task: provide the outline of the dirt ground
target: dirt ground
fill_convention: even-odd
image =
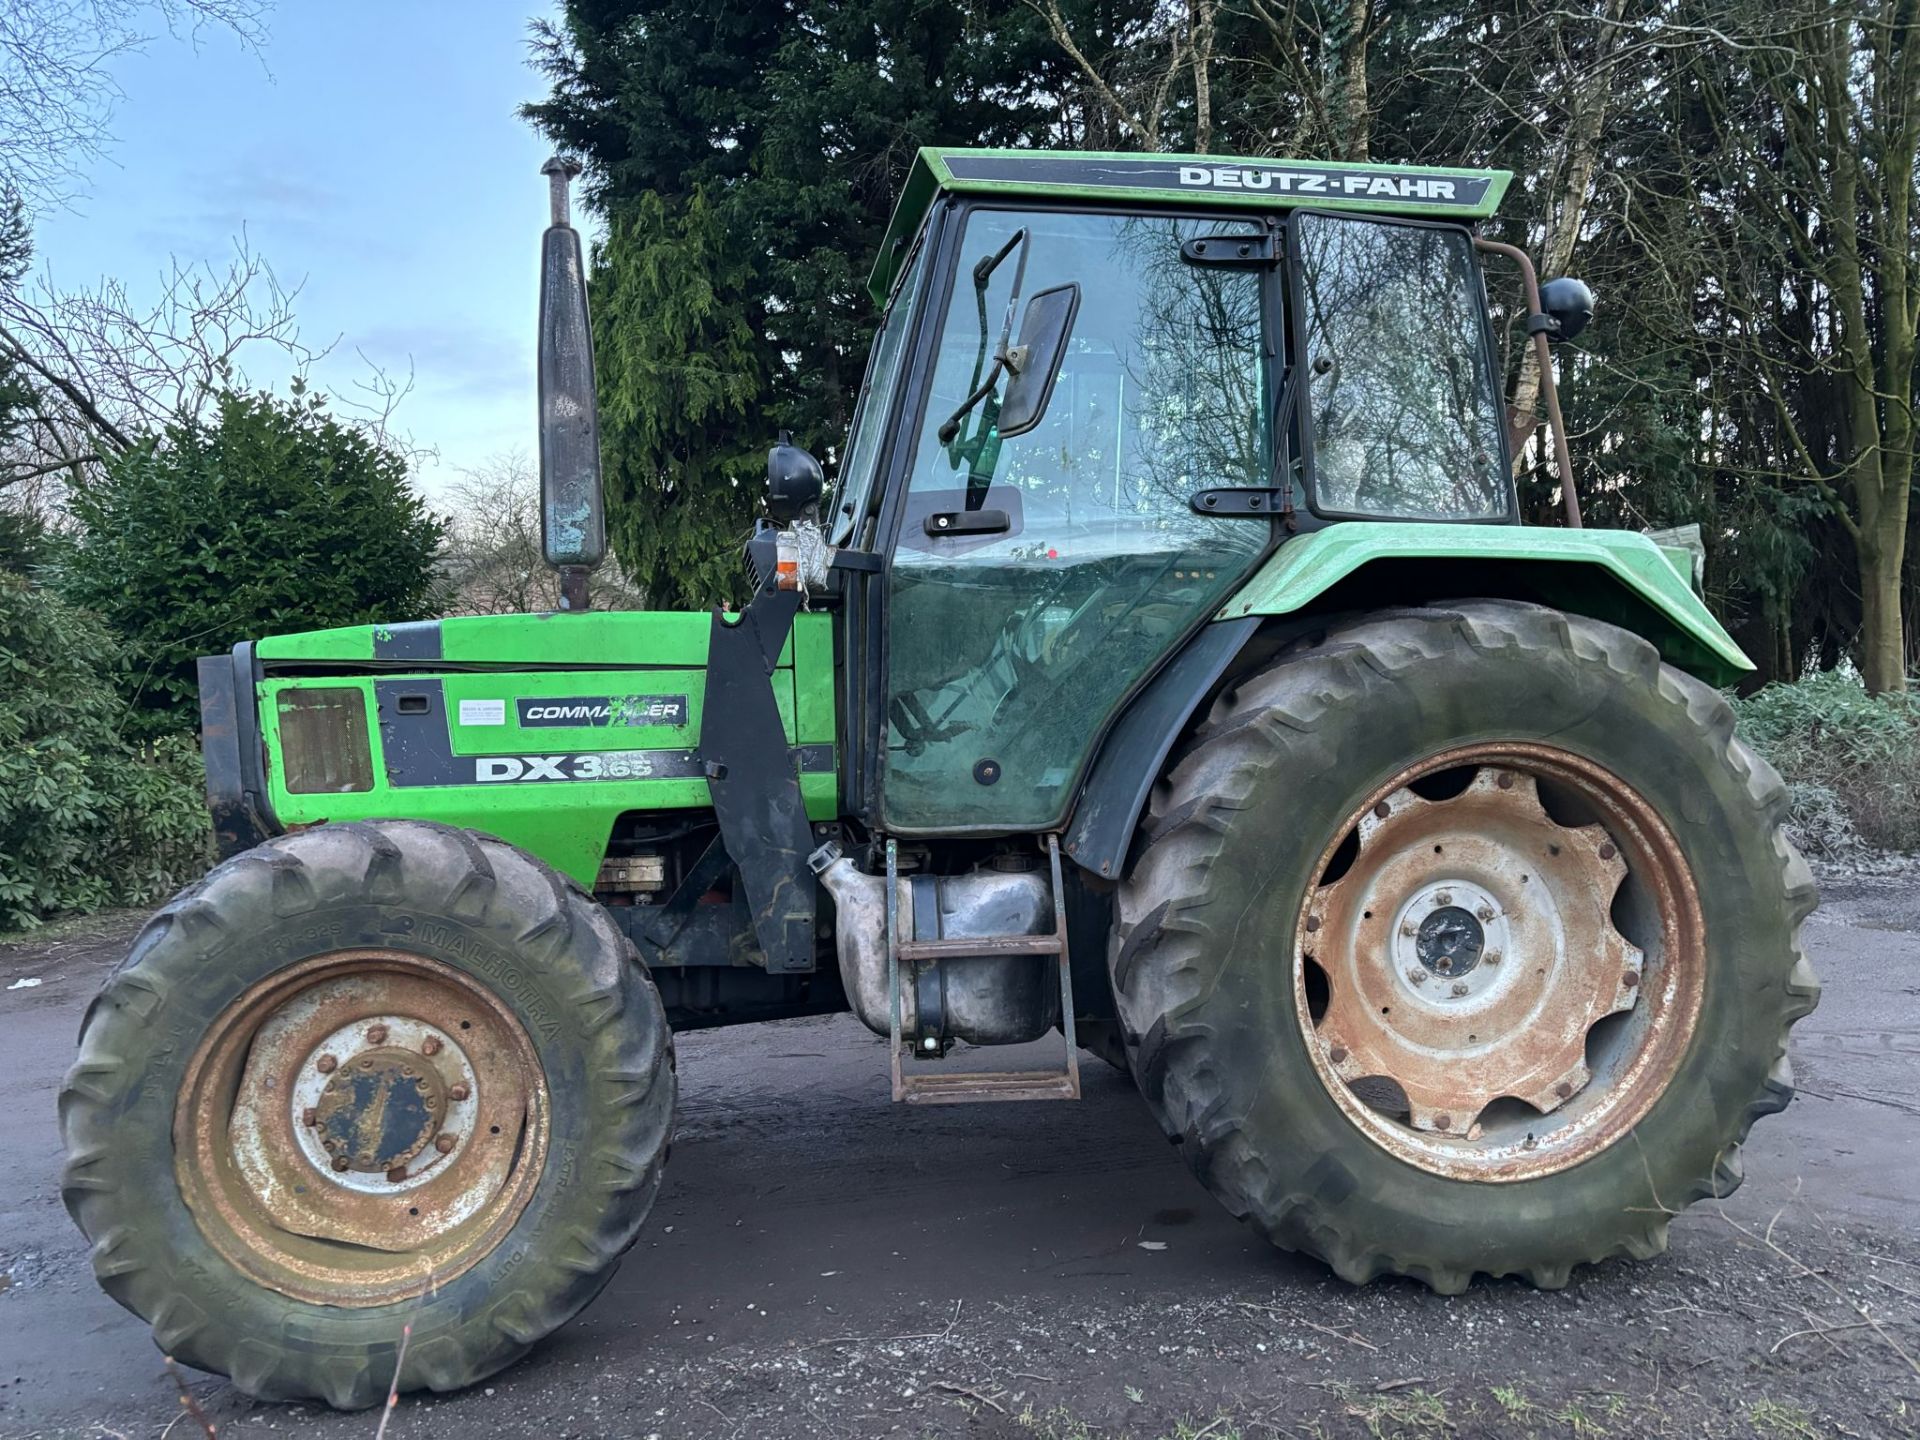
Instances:
[[[1831,878],[1807,939],[1826,986],[1824,1005],[1795,1032],[1800,1101],[1755,1130],[1740,1193],[1677,1221],[1668,1257],[1585,1270],[1559,1294],[1487,1281],[1450,1300],[1403,1281],[1353,1290],[1311,1262],[1276,1252],[1217,1209],[1167,1147],[1127,1082],[1090,1059],[1082,1103],[910,1110],[887,1103],[883,1047],[846,1016],[683,1036],[679,1135],[659,1205],[625,1267],[590,1311],[517,1367],[460,1396],[402,1399],[387,1437],[1030,1437],[1047,1440],[1267,1437],[1888,1437],[1920,1434],[1920,1086],[1920,871],[1875,878]],[[193,1437],[143,1325],[100,1294],[58,1198],[54,1097],[85,1001],[122,949],[136,917],[116,916],[0,948],[0,1436],[143,1439]],[[379,1417],[251,1403],[214,1377],[187,1377],[220,1435],[373,1436]]]

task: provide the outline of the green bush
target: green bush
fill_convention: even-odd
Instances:
[[[209,420],[182,421],[110,462],[102,479],[74,493],[69,507],[81,528],[76,549],[60,566],[65,594],[110,622],[135,658],[127,733],[143,737],[192,731],[196,723],[194,659],[258,636],[345,625],[424,618],[436,599],[434,562],[444,528],[408,486],[405,460],[361,430],[334,420],[316,398],[227,393]]]
[[[0,930],[27,928],[54,912],[154,901],[202,871],[208,858],[209,835],[197,751],[178,736],[143,747],[128,746],[119,734],[126,703],[111,681],[124,664],[120,647],[99,621],[17,575],[0,573]]]
[[[1735,704],[1741,735],[1782,773],[1793,795],[1793,824],[1804,849],[1837,856],[1861,842],[1886,849],[1920,849],[1920,701],[1912,693],[1869,696],[1855,675],[1830,670],[1791,684],[1774,684]]]

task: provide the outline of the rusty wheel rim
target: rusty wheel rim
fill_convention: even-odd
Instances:
[[[486,988],[449,966],[398,950],[355,950],[306,960],[255,986],[228,1007],[201,1038],[180,1092],[173,1121],[177,1181],[202,1233],[223,1257],[261,1284],[296,1299],[341,1306],[372,1306],[405,1299],[451,1280],[492,1251],[511,1229],[536,1185],[548,1146],[549,1106],[544,1074],[523,1026]]]
[[[1594,1156],[1628,1133],[1667,1088],[1693,1035],[1703,989],[1703,923],[1691,873],[1672,833],[1632,787],[1595,762],[1548,746],[1506,743],[1460,747],[1407,768],[1373,793],[1324,850],[1296,926],[1296,1011],[1312,1062],[1328,1092],[1357,1127],[1392,1154],[1437,1175],[1476,1181],[1513,1181],[1561,1171]]]

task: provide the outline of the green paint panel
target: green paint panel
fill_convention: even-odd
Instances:
[[[710,616],[659,612],[594,612],[554,616],[461,617],[439,622],[443,665],[489,666],[478,670],[436,668],[432,660],[388,660],[376,674],[276,677],[274,667],[305,662],[370,665],[378,648],[392,646],[399,627],[364,626],[271,638],[257,648],[270,673],[258,688],[272,809],[283,827],[382,817],[421,818],[486,832],[524,848],[589,887],[593,884],[614,823],[622,812],[706,808],[712,803],[704,777],[606,778],[527,783],[390,784],[379,719],[376,680],[439,686],[448,750],[463,762],[482,756],[683,754],[699,746]],[[364,697],[374,784],[370,790],[335,794],[292,794],[285,785],[280,710],[289,692],[307,688],[357,689]],[[771,682],[785,733],[792,744],[834,745],[835,714],[832,618],[824,613],[801,614]],[[610,717],[642,723],[541,723],[518,702],[593,701],[610,700]],[[831,821],[838,812],[838,774],[820,770],[802,774],[802,794],[810,818]],[[668,701],[685,697],[684,717],[676,723],[650,720],[664,708],[639,709],[638,700]],[[594,669],[516,668],[570,663],[604,667]]]
[[[1323,162],[1262,157],[924,147],[919,151],[897,203],[868,284],[874,303],[884,306],[912,238],[938,194],[1081,200],[1093,204],[1118,203],[1267,211],[1304,207],[1458,220],[1480,219],[1494,214],[1512,178],[1509,171]],[[1321,189],[1291,188],[1293,172],[1320,177]],[[1339,186],[1324,183],[1337,173]]]
[[[437,627],[442,660],[453,663],[545,665],[586,662],[594,664],[701,668],[706,664],[711,621],[707,613],[628,611],[531,614],[527,615],[465,616],[404,626],[364,625],[270,637],[259,642],[256,654],[265,663],[362,662],[376,659],[381,648],[396,635]],[[792,664],[791,639],[779,663]]]
[[[1642,534],[1609,530],[1370,522],[1338,524],[1289,539],[1220,610],[1215,619],[1231,619],[1253,614],[1286,614],[1305,610],[1339,582],[1367,568],[1431,560],[1466,560],[1489,576],[1489,594],[1500,594],[1491,577],[1520,575],[1545,604],[1623,625],[1658,645],[1666,659],[1717,684],[1730,683],[1755,668],[1690,587],[1690,553],[1666,551]]]

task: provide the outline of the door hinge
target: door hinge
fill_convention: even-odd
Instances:
[[[1292,512],[1291,487],[1232,487],[1202,490],[1190,496],[1190,506],[1195,513],[1227,517],[1264,518],[1275,514],[1286,515]]]
[[[1187,263],[1195,265],[1240,268],[1262,268],[1274,265],[1279,260],[1280,250],[1277,234],[1270,230],[1262,234],[1221,234],[1198,236],[1186,240],[1181,246],[1181,257]]]

